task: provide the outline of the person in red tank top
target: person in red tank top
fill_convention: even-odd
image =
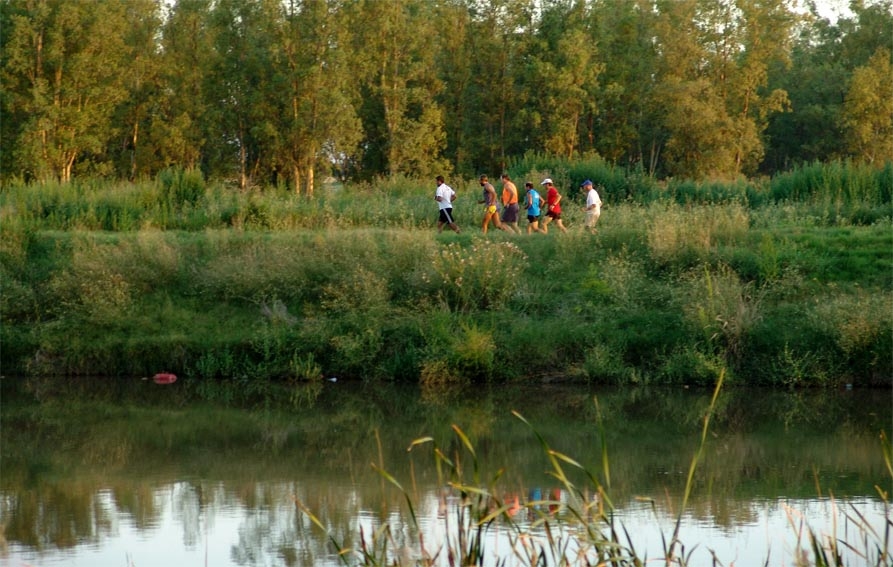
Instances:
[[[555,186],[551,178],[547,178],[540,184],[547,187],[547,194],[546,198],[547,206],[547,212],[539,231],[547,235],[549,224],[554,221],[559,229],[564,233],[568,232],[561,219],[561,209],[560,202],[562,197]]]

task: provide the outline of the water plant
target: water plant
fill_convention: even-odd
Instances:
[[[546,438],[520,412],[513,415],[527,427],[541,447],[549,466],[548,474],[562,489],[531,499],[521,499],[515,489],[506,486],[506,468],[493,469],[480,462],[470,435],[455,424],[451,427],[456,442],[441,446],[430,435],[413,440],[407,450],[411,455],[426,449],[437,475],[437,485],[442,487],[436,530],[421,525],[412,491],[386,470],[382,459],[370,466],[402,497],[411,538],[395,538],[404,529],[386,521],[369,532],[361,526],[357,544],[344,545],[306,503],[294,497],[295,506],[322,532],[326,533],[339,561],[345,566],[429,566],[514,565],[524,567],[614,565],[628,567],[662,564],[668,567],[701,564],[726,565],[715,553],[707,562],[696,557],[697,544],[687,547],[680,537],[683,515],[698,484],[696,477],[710,439],[711,420],[717,409],[724,375],[722,371],[701,421],[700,436],[689,465],[681,500],[674,505],[676,517],[671,533],[662,535],[662,554],[653,558],[639,548],[636,535],[627,529],[617,515],[611,496],[611,471],[607,433],[597,397],[593,400],[601,444],[600,470],[594,473],[570,456],[554,449]],[[883,526],[872,525],[854,508],[847,513],[848,529],[845,533],[820,534],[809,526],[805,518],[789,515],[798,550],[792,559],[797,567],[817,566],[842,567],[849,564],[847,558],[856,558],[861,565],[880,567],[889,565],[893,535],[893,518],[887,493],[877,488],[885,510]],[[889,474],[893,480],[893,448],[882,433],[881,446]]]

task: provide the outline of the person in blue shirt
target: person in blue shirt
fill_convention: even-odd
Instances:
[[[531,182],[525,182],[526,193],[525,206],[527,213],[528,222],[527,233],[530,234],[533,232],[541,232],[539,226],[539,218],[541,213],[541,209],[545,202]]]

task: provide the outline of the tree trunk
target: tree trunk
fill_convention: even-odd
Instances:
[[[653,177],[655,174],[659,159],[660,147],[655,140],[652,140],[650,155],[649,160],[649,176]]]
[[[306,194],[309,198],[312,198],[314,193],[314,186],[315,168],[311,166],[312,167],[308,167],[307,173],[307,177]]]
[[[240,148],[239,156],[240,168],[240,188],[242,191],[246,190],[248,185],[247,168],[247,152],[245,144],[244,128],[240,122],[239,144]]]
[[[76,155],[73,151],[66,159],[61,174],[60,179],[62,183],[66,183],[70,182],[71,178],[71,174]]]
[[[743,156],[742,155],[742,144],[741,135],[739,135],[738,145],[737,146],[735,156],[735,172],[736,174],[740,173]],[[744,106],[741,115],[742,122],[746,122],[749,109],[749,101],[751,92],[749,88],[745,94]]]
[[[302,173],[300,167],[295,164],[292,169],[292,178],[293,176],[295,194],[300,196],[301,192],[301,177]]]
[[[137,167],[136,156],[139,133],[139,121],[135,119],[131,140],[131,163],[130,180],[133,181],[136,177]]]

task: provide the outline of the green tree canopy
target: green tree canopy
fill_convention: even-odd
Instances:
[[[380,175],[497,174],[529,152],[565,158],[597,154],[612,163],[663,176],[727,179],[759,172],[770,173],[808,161],[844,158],[873,162],[890,160],[889,63],[893,0],[857,0],[837,22],[801,12],[795,0],[174,0],[93,0],[0,0],[0,112],[4,151],[0,153],[1,178],[70,180],[74,175],[151,176],[165,168],[200,169],[207,176],[228,179],[241,188],[275,183],[312,196],[318,175],[369,179]]]
[[[38,179],[71,180],[76,165],[100,167],[109,146],[115,143],[119,127],[112,119],[118,106],[126,101],[129,95],[124,71],[131,62],[125,41],[129,15],[126,3],[116,2],[89,3],[58,0],[5,0],[3,21],[9,24],[4,30],[2,80],[7,94],[4,101],[11,116],[17,120],[13,146],[16,163],[21,171]]]
[[[879,48],[866,65],[859,67],[854,71],[844,105],[843,114],[850,149],[852,153],[870,163],[877,161],[881,162],[893,160],[893,67],[889,50]]]

